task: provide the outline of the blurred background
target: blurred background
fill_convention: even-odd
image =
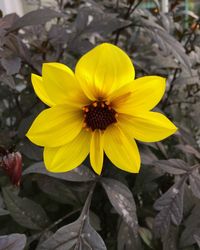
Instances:
[[[8,14],[14,12],[15,12],[19,15],[23,15],[31,10],[37,9],[37,7],[43,5],[50,6],[55,5],[56,7],[56,1],[54,0],[14,0],[16,1],[10,0],[1,0],[0,3],[0,8],[3,12],[4,14]],[[179,0],[175,1],[163,0],[143,0],[141,4],[140,8],[145,8],[150,9],[154,9],[156,4],[160,3],[163,12],[168,12],[169,10],[169,4],[173,2],[181,3],[183,10],[185,10],[186,14],[187,17],[188,15],[187,11],[192,11],[197,14],[199,13],[200,9],[200,1],[198,0]]]

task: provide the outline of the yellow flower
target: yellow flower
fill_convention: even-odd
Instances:
[[[47,169],[52,172],[63,172],[71,170],[81,164],[89,153],[91,165],[97,174],[101,173],[103,164],[104,152],[113,164],[123,170],[133,173],[138,173],[140,168],[140,156],[136,143],[134,139],[145,142],[153,142],[161,140],[173,134],[178,129],[165,116],[159,113],[150,111],[156,106],[163,96],[165,89],[165,79],[158,76],[146,76],[134,80],[135,71],[130,58],[119,48],[113,45],[107,43],[103,43],[85,54],[78,62],[75,69],[75,74],[71,69],[64,65],[59,63],[47,63],[43,64],[42,73],[42,77],[32,73],[32,81],[34,89],[39,98],[50,107],[41,112],[33,123],[27,134],[27,136],[31,141],[40,146],[44,146],[44,161]]]

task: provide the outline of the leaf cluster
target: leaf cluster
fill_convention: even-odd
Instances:
[[[161,250],[195,250],[200,248],[200,128],[200,42],[199,17],[191,11],[187,13],[187,22],[183,10],[182,1],[170,1],[170,11],[166,14],[160,12],[159,1],[153,1],[156,8],[150,9],[144,8],[144,2],[139,0],[119,1],[97,1],[87,0],[76,1],[56,0],[53,6],[42,6],[38,0],[39,8],[20,17],[16,13],[0,17],[0,145],[10,151],[20,151],[23,157],[23,170],[21,186],[17,188],[10,185],[10,181],[0,168],[0,249],[20,250],[25,249],[35,250],[65,249],[134,250],[148,249]],[[108,42],[116,44],[125,50],[133,61],[136,71],[136,77],[147,75],[160,75],[167,78],[167,91],[158,108],[166,113],[177,125],[179,129],[177,134],[161,142],[150,144],[139,143],[142,160],[142,166],[139,174],[129,174],[117,169],[105,158],[103,175],[99,178],[94,174],[87,159],[81,167],[66,173],[58,174],[47,172],[42,161],[42,149],[29,142],[24,135],[36,116],[45,106],[34,94],[30,79],[31,73],[41,74],[42,62],[54,61],[63,63],[73,68],[82,54],[101,42]]]

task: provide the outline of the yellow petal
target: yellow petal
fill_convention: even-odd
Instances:
[[[49,97],[57,104],[62,104],[72,102],[76,102],[81,106],[88,103],[88,100],[84,94],[72,70],[65,65],[60,63],[44,63],[42,69],[42,76],[44,87]]]
[[[42,77],[35,74],[32,74],[31,77],[32,82],[34,90],[37,95],[41,100],[43,102],[49,106],[54,106],[55,104],[49,97],[45,90],[44,85],[42,79]]]
[[[100,98],[105,98],[114,90],[119,88],[134,79],[135,72],[131,61],[127,54],[119,48],[111,44],[103,43],[90,51],[83,56],[76,65],[75,74],[79,81],[83,90],[88,97],[92,100]]]
[[[121,129],[114,125],[110,125],[105,131],[104,136],[104,140],[103,144],[104,150],[111,162],[119,168],[128,172],[134,173],[138,173],[140,168],[140,157],[138,149],[136,144],[134,140],[125,135]]]
[[[96,173],[100,175],[102,170],[103,162],[103,147],[102,134],[100,130],[95,130],[92,134],[91,144],[90,145],[90,161],[91,165]]]
[[[45,110],[40,113],[34,121],[26,136],[34,143],[40,146],[55,147],[60,146],[67,143],[75,138],[78,134],[82,128],[82,111],[71,107],[68,105],[59,105]]]
[[[143,112],[140,114],[138,114],[134,116],[120,114],[118,117],[118,123],[122,130],[127,132],[130,136],[138,140],[145,142],[154,142],[159,141],[175,133],[177,130],[176,126],[171,122],[168,118],[161,114],[156,112]]]
[[[44,150],[44,162],[47,169],[51,172],[64,172],[69,171],[75,168],[81,164],[84,161],[88,154],[90,145],[91,133],[84,130],[82,130],[75,139],[63,146],[54,148],[45,147]]]
[[[113,93],[112,99],[113,107],[120,113],[131,114],[129,115],[134,114],[139,112],[142,110],[148,111],[155,107],[159,102],[163,96],[165,91],[166,84],[166,80],[164,78],[157,76],[144,76],[146,77],[142,77],[135,80],[123,87],[115,93]]]

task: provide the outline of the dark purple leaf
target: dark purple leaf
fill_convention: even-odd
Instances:
[[[11,27],[19,18],[19,17],[16,13],[12,13],[10,14],[9,14],[5,16],[1,19],[0,20],[0,29],[3,28],[3,29],[7,29]]]
[[[75,21],[75,28],[78,34],[88,33],[97,32],[101,34],[105,34],[111,33],[117,29],[121,28],[122,27],[128,23],[127,21],[123,21],[119,19],[116,14],[106,13],[98,8],[92,8],[84,7],[79,10],[77,17]]]
[[[6,47],[10,49],[14,55],[19,57],[24,60],[30,63],[31,63],[31,57],[30,52],[25,44],[21,41],[19,37],[13,34],[9,34],[6,38]]]
[[[187,70],[191,75],[191,64],[189,56],[185,53],[185,50],[181,43],[177,41],[174,37],[169,34],[159,25],[151,20],[141,17],[136,17],[138,18],[135,22],[139,21],[140,25],[145,29],[146,34],[150,36],[158,45],[159,47],[166,56],[171,54],[172,53],[180,62]]]
[[[26,236],[23,234],[16,234],[18,233],[14,234],[0,236],[0,250],[23,250],[26,244]]]
[[[6,85],[10,87],[10,88],[15,90],[16,88],[15,82],[13,76],[9,75],[8,76],[5,72],[5,74],[2,74],[1,78],[2,77],[1,81]],[[2,92],[4,92],[3,90]]]
[[[148,165],[152,165],[153,162],[157,160],[158,160],[158,159],[155,154],[151,151],[149,147],[145,145],[143,145],[140,151],[142,164]]]
[[[37,250],[48,250],[63,249],[68,250],[72,249],[77,250],[81,249],[88,250],[92,249],[99,250],[106,250],[106,247],[102,239],[98,233],[92,228],[89,222],[88,214],[81,214],[81,216],[74,222],[63,227],[56,231],[54,235],[53,235],[48,239],[42,243],[37,247]]]
[[[30,229],[39,230],[46,226],[48,222],[48,219],[46,214],[42,207],[38,204],[31,200],[27,198],[22,198],[15,194],[11,189],[6,187],[7,188],[3,188],[3,193],[4,201],[8,210],[9,210],[10,214],[16,222],[22,226]]]
[[[193,146],[189,145],[184,145],[180,144],[180,145],[175,146],[180,149],[185,153],[188,153],[193,155],[198,159],[200,159],[200,152],[197,151]]]
[[[187,173],[188,169],[189,171],[189,165],[188,167],[187,163],[180,159],[171,159],[167,160],[159,160],[154,162],[154,164],[155,166],[160,168],[166,172],[175,175],[179,175]]]
[[[13,56],[11,57],[3,58],[1,59],[1,63],[4,68],[5,69],[7,74],[10,75],[12,75],[18,73],[20,69],[21,65],[21,59],[19,57]]]
[[[194,237],[195,240],[199,248],[200,246],[200,236],[195,234]]]
[[[189,176],[189,181],[192,192],[194,195],[195,196],[200,199],[200,176],[199,171],[196,167]]]
[[[31,143],[31,142],[26,139],[24,140],[20,143],[20,144],[19,148],[18,148],[21,153],[30,159],[37,161],[41,161],[43,157],[43,152],[42,148],[36,145]]]
[[[137,195],[138,193],[149,192],[147,193],[155,191],[158,185],[156,181],[156,179],[163,175],[163,173],[160,169],[150,166],[145,165],[141,168],[140,173],[140,174],[136,176],[136,179],[135,184],[133,190],[134,195]]]
[[[131,250],[135,249],[138,250],[142,250],[141,246],[138,246],[138,242],[135,240],[135,236],[133,232],[129,226],[123,221],[122,221],[119,228],[117,239],[117,250]]]
[[[68,181],[79,182],[85,182],[94,180],[96,177],[94,173],[88,168],[86,166],[82,165],[78,167],[73,170],[67,172],[61,173],[53,173],[46,170],[46,167],[45,167],[43,162],[39,162],[32,165],[23,172],[23,175],[30,174],[42,174],[50,176],[56,178]]]
[[[184,226],[185,228],[180,237],[180,247],[183,248],[187,247],[194,244],[195,243],[195,239],[194,235],[198,235],[200,228],[200,216],[199,218],[200,205],[198,202],[195,207],[192,210],[188,217],[184,222]]]
[[[45,176],[39,175],[36,180],[39,187],[43,192],[47,194],[54,200],[64,204],[70,204],[74,206],[78,204],[80,207],[80,200],[79,202],[77,195],[66,185],[66,181],[65,183],[55,178],[52,178],[48,176]]]
[[[177,246],[178,241],[178,237],[179,237],[178,233],[178,228],[172,225],[171,225],[169,230],[165,236],[162,240],[163,246],[163,250],[177,250],[178,248],[178,244]]]
[[[164,238],[165,236],[168,232],[171,221],[176,225],[180,225],[183,215],[183,201],[184,189],[186,178],[182,177],[165,193],[155,202],[154,207],[156,210],[160,211],[158,214],[155,219],[154,226],[155,236]]]
[[[3,200],[1,194],[0,195],[0,216],[7,215],[9,214],[9,211],[7,210],[5,210],[5,208]]]
[[[132,194],[128,187],[116,180],[108,178],[104,178],[100,180],[106,192],[111,203],[116,210],[118,214],[122,216],[123,219],[127,224],[129,226],[133,233],[138,246],[139,247],[140,246],[140,242],[138,236],[138,223],[136,211],[136,207],[134,199]]]
[[[9,32],[22,28],[26,26],[43,24],[49,21],[54,18],[58,17],[62,17],[64,16],[63,14],[48,8],[44,8],[46,9],[40,9],[32,11],[26,14],[17,20],[10,29]]]

